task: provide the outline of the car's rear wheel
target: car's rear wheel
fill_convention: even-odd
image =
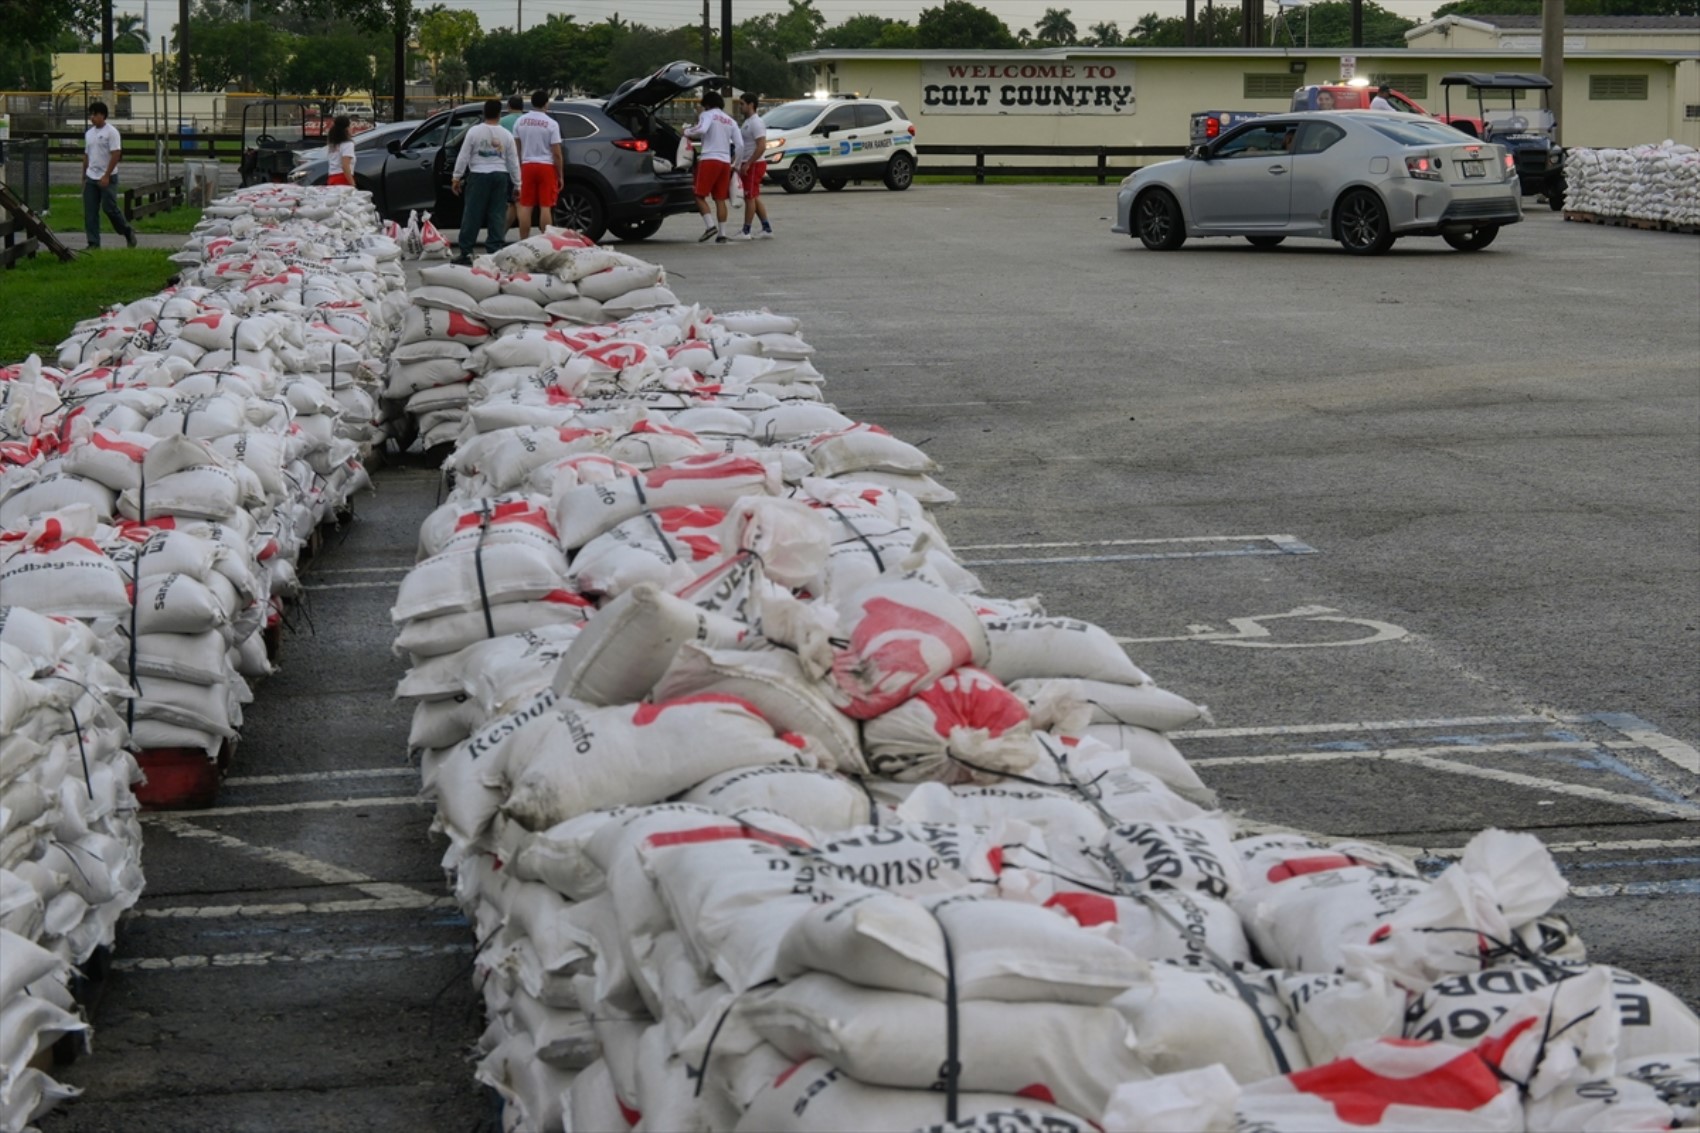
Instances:
[[[1147,249],[1157,251],[1177,250],[1185,241],[1186,235],[1178,203],[1169,192],[1159,189],[1146,190],[1136,201],[1134,207],[1136,219],[1135,227],[1139,238]]]
[[[1452,248],[1462,251],[1478,251],[1490,245],[1498,235],[1499,225],[1488,225],[1460,233],[1450,232],[1442,233],[1443,240]]]
[[[609,225],[609,230],[619,239],[626,242],[639,242],[654,236],[662,226],[663,217],[652,217],[632,221],[616,222]]]
[[[821,176],[818,183],[829,192],[837,192],[845,188],[848,183],[847,178],[836,176]]]
[[[883,178],[885,186],[891,191],[903,191],[912,185],[916,166],[914,158],[908,153],[900,152],[893,155],[888,164]]]
[[[1566,197],[1566,179],[1562,173],[1550,174],[1546,183],[1545,193],[1549,207],[1553,211],[1559,211],[1563,209]]]
[[[1388,251],[1395,239],[1390,227],[1386,210],[1378,196],[1374,192],[1359,189],[1347,194],[1336,209],[1335,235],[1347,252],[1356,255],[1378,255]]]
[[[1287,237],[1278,235],[1254,235],[1245,237],[1251,246],[1258,249],[1269,249],[1279,246]]]
[[[575,229],[592,241],[599,241],[607,229],[604,207],[598,195],[590,187],[580,184],[570,184],[562,189],[553,212],[553,222],[556,226]]]
[[[818,181],[817,169],[813,160],[806,157],[799,157],[793,161],[790,167],[784,172],[781,184],[785,192],[794,194],[810,192]]]

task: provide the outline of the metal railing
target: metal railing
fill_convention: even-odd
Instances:
[[[1100,185],[1106,184],[1111,177],[1118,179],[1143,167],[1141,162],[1111,164],[1111,158],[1150,158],[1165,159],[1185,155],[1186,146],[1128,146],[989,144],[955,145],[917,144],[916,151],[922,161],[920,171],[925,174],[972,173],[977,184],[983,184],[987,176],[1064,177],[1093,176]],[[987,157],[1093,158],[1091,162],[1012,163],[1002,162],[988,164]],[[972,163],[933,160],[941,157],[972,157]]]
[[[0,151],[4,156],[4,164],[0,171],[0,177],[25,204],[38,213],[46,213],[49,205],[49,189],[48,142],[43,139],[14,139],[0,142]]]

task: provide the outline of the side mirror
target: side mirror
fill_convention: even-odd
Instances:
[[[1208,150],[1207,146],[1201,145],[1188,146],[1184,156],[1188,159],[1197,160],[1208,160]]]
[[[393,155],[401,153],[401,141],[398,139],[388,141],[386,148],[389,153]]]

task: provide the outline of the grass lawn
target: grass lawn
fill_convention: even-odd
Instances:
[[[107,247],[65,263],[43,250],[33,259],[20,261],[11,271],[0,271],[0,365],[14,363],[35,352],[50,358],[53,350],[79,320],[96,315],[107,305],[138,299],[161,289],[178,268],[169,262],[170,250],[141,248],[128,249],[118,240],[115,247]]]
[[[83,219],[80,189],[55,185],[49,192],[50,210],[48,221],[56,232],[78,232],[82,230]],[[201,217],[201,208],[185,206],[138,220],[133,224],[137,232],[155,234],[188,234]],[[110,233],[110,222],[103,219],[103,244],[113,239]]]

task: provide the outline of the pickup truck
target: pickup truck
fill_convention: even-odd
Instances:
[[[1290,107],[1290,111],[1345,110],[1367,110],[1376,93],[1375,86],[1342,83],[1338,84],[1316,84],[1300,87],[1294,91]],[[1395,111],[1419,115],[1435,119],[1478,138],[1482,136],[1482,121],[1478,118],[1431,113],[1410,97],[1396,90],[1391,90],[1387,96]]]
[[[1194,146],[1203,144],[1214,139],[1232,127],[1244,121],[1263,116],[1271,112],[1265,111],[1221,111],[1214,110],[1192,113],[1190,120],[1190,144]]]

